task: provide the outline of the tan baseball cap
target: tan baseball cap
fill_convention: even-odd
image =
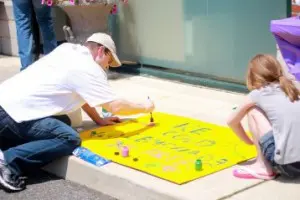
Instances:
[[[117,67],[121,66],[121,63],[116,53],[116,47],[114,42],[110,35],[103,33],[98,32],[100,33],[95,33],[90,36],[87,40],[87,42],[94,42],[100,44],[109,49],[113,57],[113,60],[111,64],[109,65],[112,67]]]

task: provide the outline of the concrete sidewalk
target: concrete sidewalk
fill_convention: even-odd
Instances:
[[[300,194],[296,191],[299,180],[291,182],[285,180],[277,179],[272,181],[246,180],[237,179],[232,176],[233,167],[182,185],[177,185],[138,171],[113,163],[97,168],[72,156],[67,158],[63,158],[46,167],[46,170],[59,176],[102,192],[110,196],[123,200],[144,200],[148,199],[159,200],[177,199],[186,200],[198,200],[203,199],[207,200],[226,199],[240,200],[249,199],[265,199],[263,200],[286,199],[293,200],[300,199]],[[117,91],[119,95],[129,99],[142,100],[149,96],[155,101],[157,111],[165,112],[193,118],[222,125],[225,125],[226,119],[234,106],[238,105],[243,98],[244,94],[239,94],[205,88],[148,77],[134,76],[123,78],[110,81],[113,88]],[[13,58],[6,59],[0,58],[1,74],[8,69],[8,73],[12,73],[13,69],[11,64],[15,62]],[[85,122],[89,126],[92,124],[89,118],[83,114]],[[8,64],[3,65],[3,61]]]

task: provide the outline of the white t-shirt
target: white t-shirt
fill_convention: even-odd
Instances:
[[[109,85],[105,71],[94,61],[92,56],[86,47],[76,44],[65,43],[59,46],[49,54],[34,63],[25,70],[7,80],[0,85],[0,104],[7,113],[17,122],[32,120],[60,114],[66,114],[76,110],[86,103],[93,107],[115,100],[116,96]]]

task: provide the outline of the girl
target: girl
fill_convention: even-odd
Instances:
[[[268,180],[274,178],[276,174],[281,174],[290,177],[295,177],[300,175],[300,110],[299,91],[291,80],[290,80],[283,75],[283,70],[279,62],[271,55],[259,54],[250,61],[247,76],[247,87],[252,92],[245,98],[244,102],[237,111],[230,116],[228,123],[229,127],[234,131],[241,140],[250,145],[255,145],[257,152],[257,159],[252,163],[245,167],[241,167],[233,172],[234,176],[241,178],[256,178]],[[249,127],[253,139],[249,138],[241,124],[242,119],[247,115]]]

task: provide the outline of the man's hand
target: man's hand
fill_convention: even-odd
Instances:
[[[122,99],[116,99],[116,100],[103,104],[102,107],[115,115],[132,115],[144,113],[148,113],[153,112],[153,111],[155,108],[153,101],[149,99],[144,102],[138,103],[132,102]]]
[[[153,112],[153,111],[155,108],[154,102],[152,100],[148,99],[148,101],[144,104],[145,108],[145,113],[148,113]]]
[[[117,123],[119,123],[122,121],[117,117],[106,117],[108,118],[103,118],[96,123],[101,126],[113,125]]]

